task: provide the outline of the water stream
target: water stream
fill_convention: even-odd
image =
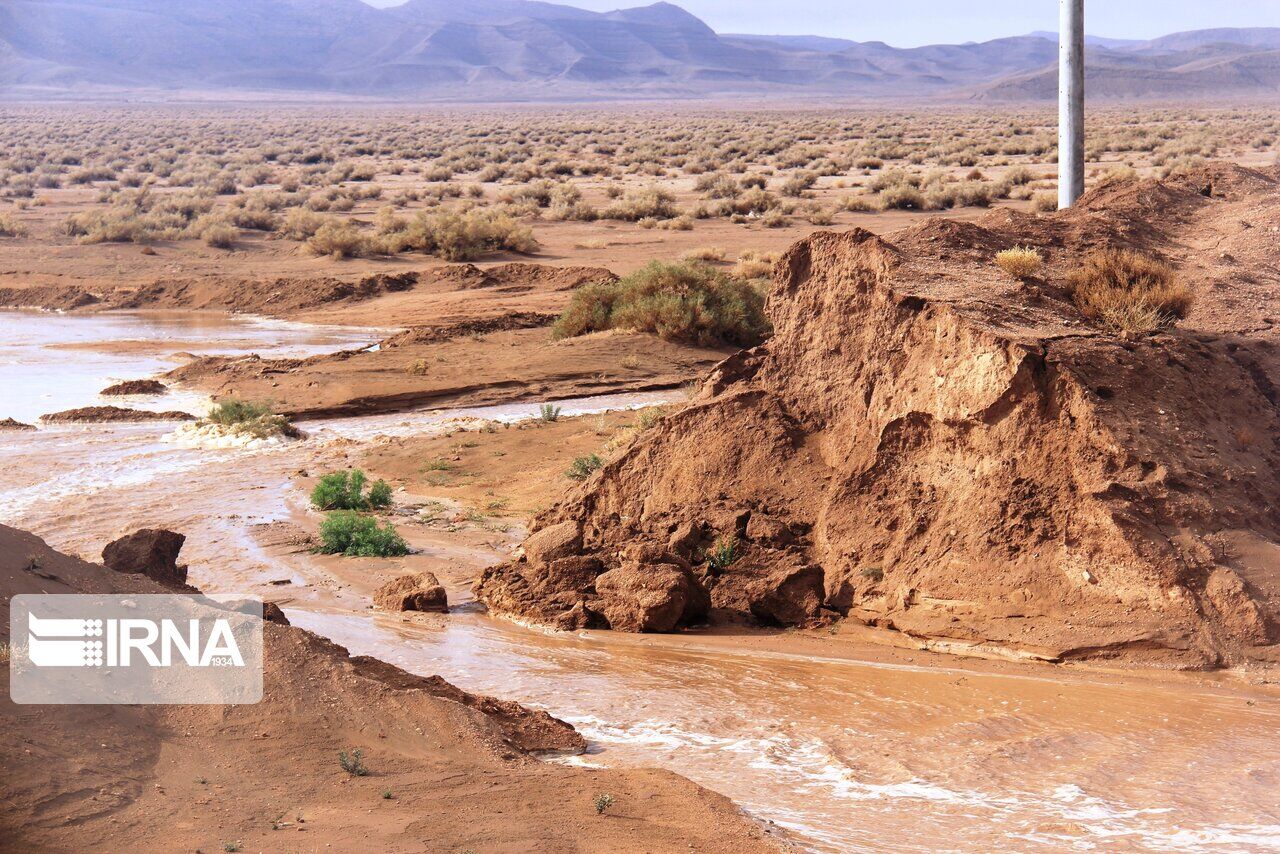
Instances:
[[[710,633],[663,636],[547,632],[492,619],[462,591],[450,590],[454,613],[430,625],[346,608],[335,597],[304,592],[320,570],[308,555],[274,556],[247,534],[251,524],[289,518],[304,502],[290,478],[323,448],[440,429],[462,415],[514,420],[533,416],[537,402],[466,411],[408,413],[307,423],[308,441],[257,452],[182,449],[159,440],[173,425],[66,425],[0,435],[0,522],[32,530],[59,547],[92,559],[105,541],[144,524],[183,530],[194,582],[215,592],[287,576],[301,592],[287,612],[292,622],[418,673],[439,675],[465,689],[520,700],[573,722],[592,743],[588,755],[560,760],[585,764],[665,766],[729,796],[752,813],[785,826],[803,846],[820,851],[1280,850],[1280,705],[1275,696],[1202,679],[1121,677],[1033,666],[975,667],[939,656],[884,657],[836,646],[801,646],[782,636]],[[173,351],[304,353],[370,342],[376,334],[213,316],[0,314],[0,416],[30,420],[44,412],[91,404],[108,380],[141,378],[169,366]],[[653,403],[658,394],[561,401],[565,415]],[[183,393],[149,402],[160,409],[202,406],[200,396]],[[479,546],[459,558],[478,563],[501,558],[500,549]]]

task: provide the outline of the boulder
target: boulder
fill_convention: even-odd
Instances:
[[[183,534],[164,529],[142,529],[109,543],[102,551],[103,564],[108,568],[121,573],[143,574],[157,581],[167,584],[185,584],[187,576],[187,566],[177,564],[177,558],[186,538]]]
[[[435,575],[429,572],[423,572],[399,577],[381,586],[374,594],[374,604],[381,608],[392,611],[425,611],[448,612],[446,592]]]
[[[642,564],[630,561],[597,577],[595,583],[599,599],[593,604],[603,615],[612,629],[639,632],[665,632],[690,623],[706,614],[707,594],[688,571],[674,564]]]
[[[764,623],[788,626],[801,625],[817,617],[825,595],[823,570],[814,564],[780,569],[747,585],[750,611],[754,617]]]
[[[529,562],[536,565],[548,563],[556,559],[576,554],[582,549],[582,529],[572,520],[546,527],[532,534],[523,545],[524,553]]]

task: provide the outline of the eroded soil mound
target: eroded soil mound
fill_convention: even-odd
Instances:
[[[169,411],[157,412],[110,406],[89,406],[42,415],[39,420],[50,423],[105,423],[159,421],[194,421],[194,416],[188,413],[179,411]]]
[[[485,572],[476,593],[494,611],[553,626],[664,630],[709,620],[794,625],[843,616],[899,630],[942,649],[1003,650],[1052,659],[1119,657],[1192,667],[1273,656],[1280,608],[1280,370],[1274,327],[1280,312],[1280,192],[1274,175],[1218,165],[1167,182],[1131,182],[1096,189],[1076,210],[1044,218],[995,211],[979,226],[936,219],[881,239],[863,231],[817,234],[793,246],[780,262],[768,308],[777,333],[768,343],[719,364],[691,403],[642,435],[560,504],[540,516],[521,557]],[[1113,245],[1138,248],[1170,259],[1195,287],[1199,303],[1179,329],[1121,338],[1086,323],[1059,286],[1087,249]],[[995,251],[1029,243],[1047,256],[1042,278],[1021,283],[992,264]]]
[[[106,396],[151,395],[158,395],[167,393],[169,387],[156,380],[129,380],[114,384],[103,389],[100,394]]]
[[[285,276],[281,277],[215,276],[161,278],[140,285],[102,286],[94,291],[67,285],[36,285],[25,287],[0,287],[0,306],[63,310],[86,309],[213,309],[346,324],[388,327],[457,322],[476,317],[505,314],[514,307],[526,310],[558,313],[567,301],[569,292],[584,284],[617,278],[609,270],[597,267],[507,263],[482,268],[467,263],[349,276]]]
[[[375,659],[349,656],[347,650],[283,620],[278,608],[269,608],[264,631],[264,697],[259,704],[228,706],[91,705],[17,706],[0,690],[0,762],[7,772],[0,809],[5,850],[73,851],[118,848],[123,837],[138,851],[323,849],[430,850],[661,851],[762,852],[782,849],[729,801],[669,772],[589,770],[550,765],[528,755],[535,750],[581,751],[585,742],[567,723],[514,702],[469,694],[438,677],[417,676]],[[0,525],[0,630],[8,634],[9,600],[18,593],[172,593],[141,574],[123,574],[58,553],[33,535]],[[339,767],[336,753],[359,748],[368,776],[350,776]],[[613,794],[621,821],[602,821],[591,800],[600,791]]]

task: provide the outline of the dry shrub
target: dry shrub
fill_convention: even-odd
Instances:
[[[1095,253],[1086,258],[1083,266],[1068,277],[1067,288],[1075,304],[1087,318],[1117,332],[1145,333],[1167,326],[1186,316],[1193,303],[1192,290],[1179,280],[1173,267],[1158,259],[1128,250],[1106,249]]]
[[[996,253],[995,260],[997,266],[1010,275],[1018,279],[1024,279],[1036,275],[1042,267],[1043,260],[1038,251],[1030,247],[1019,246]]]
[[[353,224],[347,220],[331,219],[320,226],[306,242],[307,249],[316,255],[329,255],[337,259],[356,257],[362,257],[371,253],[372,248],[369,239]]]
[[[211,222],[201,230],[201,238],[209,247],[224,248],[232,248],[239,234],[238,228],[224,222]]]
[[[656,186],[631,191],[627,193],[603,211],[601,215],[603,218],[635,222],[644,219],[670,219],[678,216],[679,212],[674,203],[676,198],[668,191]]]
[[[575,292],[570,304],[552,328],[554,337],[563,338],[612,329],[619,329],[653,333],[665,339],[690,341],[708,346],[726,343],[741,346],[755,346],[767,336],[770,328],[763,311],[764,296],[755,286],[698,262],[665,263],[655,261],[618,281],[587,284]]]
[[[731,273],[735,277],[746,280],[771,278],[776,264],[780,257],[778,253],[763,252],[754,250],[748,250],[741,253]]]
[[[278,233],[289,239],[296,240],[305,240],[311,237],[324,225],[329,222],[330,218],[303,208],[294,208],[289,211],[279,229]]]
[[[28,232],[25,226],[14,217],[8,214],[0,215],[0,237],[21,237],[26,236]]]
[[[887,188],[880,193],[879,200],[882,207],[887,209],[920,210],[926,209],[927,203],[924,194],[918,189],[908,184],[896,184]]]
[[[1035,193],[1031,198],[1032,204],[1032,209],[1037,212],[1052,212],[1058,210],[1058,196],[1056,192],[1048,191]]]
[[[720,262],[724,260],[726,253],[724,249],[717,247],[699,247],[686,252],[682,260],[689,261]]]
[[[844,197],[839,204],[842,209],[849,212],[880,212],[885,208],[877,196],[861,194]]]
[[[414,250],[434,255],[450,261],[469,261],[490,252],[507,250],[527,254],[536,251],[538,246],[531,229],[503,211],[475,208],[465,212],[445,211],[418,214],[403,230],[385,234],[382,239],[386,251],[392,252]]]

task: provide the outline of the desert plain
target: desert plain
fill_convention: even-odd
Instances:
[[[914,109],[636,105],[485,108],[208,103],[4,105],[0,138],[1,427],[0,561],[6,592],[252,592],[271,604],[263,704],[225,707],[25,707],[3,700],[5,789],[0,817],[12,850],[80,850],[127,841],[138,850],[656,851],[931,850],[943,834],[961,850],[1263,850],[1279,840],[1276,664],[1280,638],[1280,173],[1275,112],[1255,105],[1104,106],[1090,112],[1087,194],[1073,210],[1056,211],[1056,115],[1036,107],[930,105]],[[183,533],[182,554],[126,571],[102,565],[104,546],[139,530]],[[314,500],[318,487],[359,470],[390,498]],[[364,774],[337,758],[360,749]]]

